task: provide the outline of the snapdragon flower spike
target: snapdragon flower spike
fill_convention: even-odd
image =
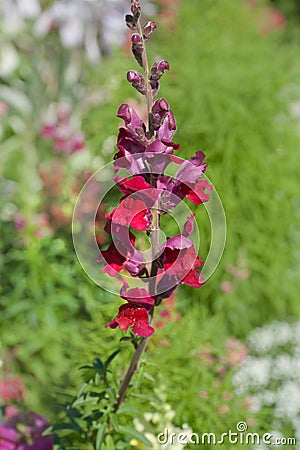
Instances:
[[[121,105],[116,115],[125,122],[119,130],[117,142],[118,150],[114,157],[115,184],[123,195],[118,206],[108,215],[105,230],[113,237],[109,248],[103,251],[100,260],[105,260],[104,272],[112,276],[119,276],[123,284],[119,296],[126,301],[120,308],[115,318],[105,326],[127,331],[130,327],[137,336],[149,337],[155,331],[150,323],[154,308],[171,295],[180,284],[200,288],[204,282],[200,272],[203,262],[199,257],[192,238],[194,228],[195,214],[190,214],[180,233],[169,237],[162,243],[158,242],[161,215],[170,214],[180,202],[187,200],[197,205],[208,201],[212,187],[204,177],[207,166],[204,153],[199,151],[187,161],[183,160],[173,153],[181,148],[173,139],[176,128],[176,120],[168,102],[165,98],[156,99],[160,81],[165,71],[170,69],[169,63],[164,60],[155,62],[149,71],[145,48],[145,44],[151,37],[156,27],[155,22],[148,22],[142,27],[140,23],[140,0],[131,0],[131,15],[126,15],[126,23],[134,32],[131,39],[133,55],[144,71],[143,75],[135,70],[130,70],[127,74],[127,80],[147,99],[148,123],[144,123],[134,109],[125,103]],[[151,261],[145,261],[142,253],[136,246],[139,241],[135,235],[142,232],[151,238]],[[124,276],[130,276],[132,281],[138,279],[142,286],[128,288]],[[175,176],[166,175],[166,169],[170,163],[178,167]],[[124,168],[128,175],[124,177]]]

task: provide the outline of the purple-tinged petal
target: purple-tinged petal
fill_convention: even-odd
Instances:
[[[213,186],[206,180],[199,180],[194,186],[193,188],[190,187],[184,184],[180,187],[184,195],[188,200],[197,205],[201,204],[208,201],[210,197],[210,195],[204,191],[206,189],[210,191],[214,190],[213,189]]]
[[[206,157],[206,155],[201,151],[197,151],[195,155],[190,158],[189,161],[193,164],[197,166],[200,166]]]
[[[181,234],[177,234],[179,235],[176,235],[171,238],[167,239],[165,246],[171,249],[172,250],[176,250],[174,249],[180,250],[189,248],[193,245],[193,241],[190,239]]]
[[[142,288],[135,288],[129,289],[127,292],[128,284],[124,283],[120,291],[120,297],[131,303],[142,305],[145,307],[151,308],[154,304],[155,300],[150,295],[146,289]]]
[[[194,229],[194,223],[195,215],[193,212],[188,218],[185,224],[184,225],[183,236],[187,237],[187,236],[191,235]]]

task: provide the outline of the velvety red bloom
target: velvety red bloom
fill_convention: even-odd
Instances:
[[[144,337],[148,337],[154,333],[154,329],[149,324],[149,319],[147,310],[143,307],[136,304],[127,303],[123,305],[119,308],[119,312],[117,316],[109,323],[105,326],[114,329],[118,327],[122,330],[127,331],[132,326],[132,330],[136,335]]]
[[[165,248],[160,258],[162,266],[165,272],[165,273],[160,281],[160,286],[164,286],[166,290],[168,285],[170,289],[179,284],[186,284],[195,287],[201,287],[203,283],[200,272],[198,269],[203,263],[195,251],[192,240],[182,235],[177,235],[166,241]]]
[[[113,228],[114,240],[106,250],[102,250],[97,261],[101,263],[105,261],[106,265],[102,270],[113,278],[123,269],[127,270],[132,276],[140,276],[144,274],[145,270],[145,262],[143,256],[138,252],[134,246],[135,242],[135,237],[131,231],[126,227],[112,224],[111,215],[106,215],[107,219],[107,223],[105,229],[107,233],[111,234]]]
[[[143,201],[137,198],[129,197],[122,200],[118,207],[113,210],[111,217],[113,223],[123,226],[130,226],[138,231],[145,231],[150,226],[148,214],[148,209]]]
[[[196,183],[192,188],[184,184],[181,187],[182,192],[187,199],[193,203],[197,205],[201,204],[208,201],[210,197],[210,195],[204,191],[207,190],[212,191],[213,189],[212,185],[207,182],[209,181],[205,180],[200,180],[196,182]]]
[[[135,176],[129,179],[116,177],[115,178],[114,180],[119,190],[126,195],[129,195],[138,191],[143,190],[149,189],[154,190],[153,186],[148,183],[143,177],[144,176]]]

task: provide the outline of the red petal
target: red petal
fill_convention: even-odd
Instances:
[[[131,226],[135,229],[139,231],[144,231],[147,229],[148,223],[146,216],[147,210],[146,206],[143,201],[129,197],[124,199],[117,208],[113,211],[111,216],[114,223],[124,226]]]
[[[196,183],[195,184],[193,188],[192,188],[184,184],[182,184],[181,189],[186,198],[196,205],[198,205],[208,201],[210,197],[209,193],[204,192],[204,189],[207,189],[211,191],[213,190],[213,186],[208,183],[207,180],[200,180]]]
[[[141,321],[139,322],[138,322],[132,327],[132,331],[137,335],[143,337],[147,337],[151,336],[154,332],[155,331],[153,327],[150,326],[147,322]]]

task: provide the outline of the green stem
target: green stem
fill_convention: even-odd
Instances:
[[[149,67],[146,49],[145,42],[143,36],[143,32],[140,21],[139,19],[137,22],[137,30],[142,40],[143,47],[142,58],[144,72],[147,91],[146,95],[147,103],[148,122],[149,138],[153,137],[154,131],[152,128],[151,121],[151,111],[153,103],[153,98],[152,91],[149,80]]]
[[[137,368],[137,366],[138,362],[146,348],[149,339],[144,337],[142,337],[140,342],[133,356],[129,367],[123,381],[118,393],[117,400],[117,402],[115,406],[115,413],[119,408],[120,406],[123,402],[125,398],[125,395],[130,383],[132,377]]]

